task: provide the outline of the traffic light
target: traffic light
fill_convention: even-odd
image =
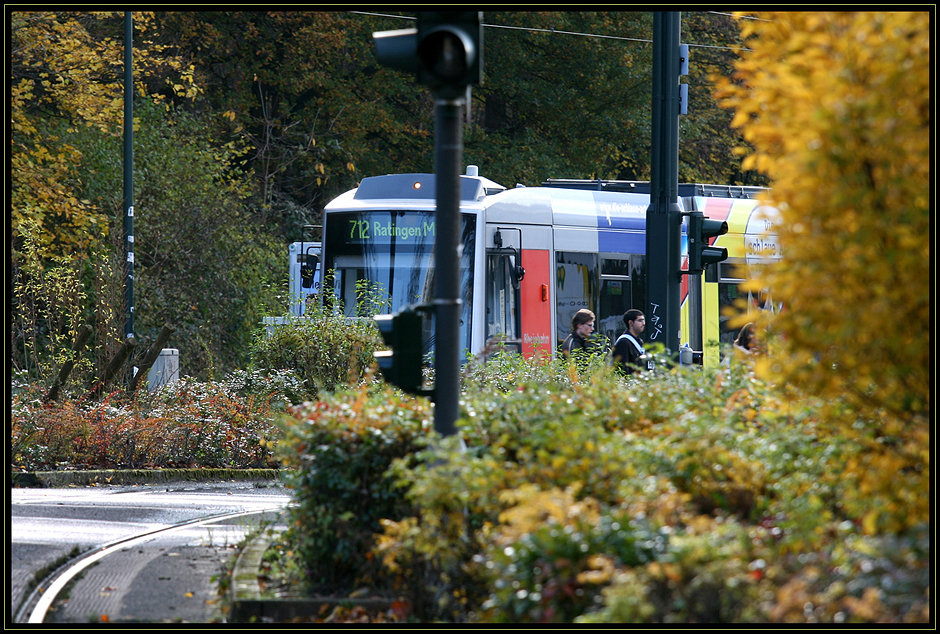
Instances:
[[[482,28],[481,13],[472,11],[418,12],[417,53],[420,63],[419,81],[433,89],[454,88],[457,97],[468,85],[479,85],[482,80]]]
[[[417,311],[405,307],[400,313],[374,316],[374,320],[386,345],[391,349],[374,353],[374,354],[385,381],[409,393],[416,394],[427,394],[422,388],[423,382],[422,336],[423,330],[422,317]]]
[[[428,86],[437,94],[446,98],[455,98],[463,95],[467,86],[480,84],[482,80],[482,13],[477,11],[442,11],[438,12],[417,12],[417,28],[373,33],[377,56],[381,64],[403,71],[415,73],[419,82]]]
[[[707,219],[702,212],[689,212],[688,232],[689,272],[703,271],[707,265],[723,261],[728,257],[727,249],[722,247],[714,247],[709,245],[710,239],[727,233],[728,227],[727,222],[718,220]]]

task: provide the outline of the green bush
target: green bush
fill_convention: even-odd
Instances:
[[[664,526],[659,529],[669,534],[669,538],[655,560],[643,565],[620,569],[610,575],[610,584],[603,589],[603,608],[577,615],[574,621],[581,623],[613,623],[624,622],[665,623],[737,623],[762,621],[759,602],[762,593],[771,585],[764,581],[765,558],[772,560],[774,538],[770,530],[741,524],[733,518],[724,517],[696,516],[686,524],[677,526]]]
[[[462,397],[463,417],[457,424],[465,443],[443,442],[434,453],[397,461],[392,468],[414,510],[411,517],[386,522],[375,552],[390,570],[410,577],[410,583],[423,583],[437,602],[419,617],[458,621],[709,622],[923,621],[929,601],[929,569],[921,555],[930,546],[925,532],[853,541],[872,549],[847,552],[833,535],[849,526],[867,536],[891,526],[872,519],[871,509],[887,505],[882,495],[867,503],[846,465],[870,464],[871,447],[823,428],[815,399],[792,400],[755,378],[748,363],[714,369],[662,368],[622,379],[599,367],[591,369],[496,355],[491,367],[470,367]],[[630,561],[627,535],[632,530],[665,537],[636,542],[655,545]],[[910,490],[911,475],[889,501],[894,509]],[[796,614],[800,603],[824,602],[831,596],[835,603]],[[851,570],[882,570],[882,577],[859,575],[850,583]],[[890,562],[878,558],[881,548],[891,551]]]
[[[475,560],[492,591],[483,605],[479,619],[489,622],[571,622],[580,615],[599,608],[602,602],[601,590],[613,579],[615,571],[642,565],[657,559],[666,548],[668,535],[651,527],[645,519],[632,517],[625,510],[604,508],[590,498],[578,502],[568,493],[557,490],[536,492],[531,489],[520,492],[525,500],[503,515],[503,526],[491,542],[485,554]]]
[[[766,620],[782,623],[930,623],[931,563],[931,526],[925,523],[896,534],[866,535],[856,522],[844,521],[829,525],[814,549],[784,555],[768,569],[768,575],[774,575],[774,600],[766,605]]]
[[[395,520],[408,515],[411,510],[396,481],[387,471],[393,460],[413,456],[423,447],[433,427],[430,405],[425,399],[409,398],[382,383],[322,395],[322,400],[291,408],[291,416],[284,419],[285,439],[281,446],[282,461],[291,471],[287,482],[294,490],[294,504],[291,508],[290,536],[298,561],[312,589],[349,590],[356,584],[380,583],[376,577],[379,567],[369,556],[373,543],[373,534],[381,531],[381,519]]]
[[[221,383],[235,395],[246,398],[251,397],[269,399],[273,408],[283,410],[290,404],[302,402],[307,393],[303,381],[294,370],[272,370],[268,371],[252,370],[235,370],[225,377]]]
[[[356,385],[369,379],[374,361],[373,353],[383,345],[380,334],[370,319],[349,320],[341,314],[315,306],[310,306],[306,317],[293,319],[287,324],[276,327],[271,335],[262,330],[256,334],[252,347],[252,363],[255,368],[269,371],[292,370],[303,382],[304,388],[297,401],[314,399],[323,392],[330,392],[347,385]]]

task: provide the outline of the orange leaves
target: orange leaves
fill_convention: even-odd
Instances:
[[[236,396],[218,393],[225,388],[218,385],[201,386],[182,381],[173,395],[167,393],[161,400],[138,391],[136,401],[131,401],[124,395],[98,403],[67,400],[38,408],[26,393],[13,399],[11,413],[13,461],[31,470],[43,470],[62,464],[92,468],[119,468],[134,467],[161,468],[174,466],[242,468],[268,466],[274,462],[272,456],[280,434],[271,419],[270,405],[262,398],[250,409]]]

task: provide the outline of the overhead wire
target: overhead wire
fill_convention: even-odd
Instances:
[[[546,28],[524,27],[486,23],[482,23],[483,27],[551,34],[566,35],[635,42],[653,44],[653,39],[635,38],[561,30],[553,28]],[[739,46],[724,46],[687,43],[692,48],[707,48],[721,50],[746,51],[747,47]],[[412,16],[407,16],[359,11],[350,12],[367,16],[411,20],[417,20]],[[733,14],[711,11],[710,14],[732,17]],[[766,19],[741,15],[742,19],[767,20]]]

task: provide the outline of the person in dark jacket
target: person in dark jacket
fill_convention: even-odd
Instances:
[[[733,344],[736,350],[738,349],[747,354],[751,354],[754,350],[756,346],[756,340],[754,327],[754,323],[746,323],[741,329]]]
[[[624,313],[623,318],[626,328],[625,332],[616,340],[611,356],[613,365],[623,373],[628,375],[639,369],[650,369],[652,362],[647,359],[641,335],[645,328],[646,321],[643,312],[637,309],[630,309]]]
[[[561,351],[565,358],[570,358],[575,353],[580,352],[591,353],[591,346],[589,340],[594,331],[595,317],[594,313],[587,309],[579,309],[572,318],[571,331],[562,344]]]

